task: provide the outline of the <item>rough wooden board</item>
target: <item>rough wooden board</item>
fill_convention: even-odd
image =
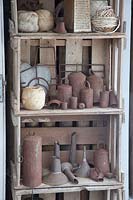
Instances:
[[[102,191],[98,192],[100,191],[96,191],[94,192],[90,192],[89,199],[90,200],[105,200],[104,196],[104,192]]]
[[[97,40],[99,41],[95,40],[92,40],[92,64],[100,64],[105,64],[105,56],[106,58],[105,54],[106,56],[105,51],[106,51],[105,46],[105,40]],[[101,77],[105,76],[104,75],[104,70],[102,65],[100,66],[102,67],[98,66],[92,66],[92,70],[97,71],[101,70],[100,71],[102,72],[96,72],[96,76],[97,75]]]
[[[30,40],[21,40],[21,61],[22,63],[26,62],[26,63],[30,64],[30,55],[31,57],[30,50]]]
[[[64,193],[64,200],[80,200],[80,192],[75,192],[77,193]]]
[[[40,64],[45,65],[50,65],[52,66],[48,66],[50,67],[51,75],[52,79],[54,79],[54,82],[51,83],[55,83],[56,73],[56,52],[55,41],[54,39],[52,40],[40,40],[40,46],[41,48],[39,49],[40,53]],[[42,48],[45,47],[47,48]]]
[[[65,72],[66,70],[66,78],[70,73],[70,71],[82,71],[82,66],[78,66],[78,68],[76,68],[76,64],[82,64],[82,40],[78,39],[79,40],[75,39],[68,39],[66,42],[66,64],[75,64],[73,67],[72,65],[66,66]]]
[[[112,45],[111,40],[107,40],[106,45],[106,50],[105,55],[106,53],[105,62],[105,82],[107,87],[106,88],[107,90],[111,90],[112,88]]]
[[[42,194],[38,196],[41,198],[43,198],[43,200],[56,200],[56,194]]]

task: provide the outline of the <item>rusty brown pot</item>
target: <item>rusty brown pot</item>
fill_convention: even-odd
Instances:
[[[97,149],[94,153],[94,164],[95,168],[96,168],[105,175],[110,172],[109,159],[108,151],[104,148],[101,148]]]
[[[66,103],[70,104],[70,99],[72,96],[72,86],[64,84],[60,84],[62,85],[58,85],[57,90],[57,96],[58,100],[62,101],[63,102],[68,102]]]
[[[100,107],[103,108],[107,108],[109,105],[109,91],[104,91],[100,93]]]
[[[93,89],[90,88],[90,85],[88,81],[86,83],[87,85],[88,86],[80,90],[80,101],[84,103],[85,103],[86,108],[92,108],[93,106]]]
[[[42,182],[42,138],[38,136],[28,136],[24,139],[23,148],[23,161],[22,174],[23,180],[22,178],[23,185],[33,188],[39,186]]]
[[[78,97],[79,99],[80,95],[80,91],[83,87],[84,89],[84,85],[86,78],[86,76],[81,72],[72,72],[71,75],[70,73],[68,77],[69,83],[72,87],[72,93],[74,97]]]
[[[113,91],[110,91],[109,96],[109,105],[114,108],[116,108],[118,106],[118,102],[117,97]]]
[[[73,109],[77,109],[78,103],[78,98],[76,97],[71,97],[70,100],[70,108]]]
[[[99,103],[100,101],[100,92],[102,92],[104,88],[104,84],[103,79],[95,75],[93,71],[91,70],[90,69],[90,74],[87,78],[88,82],[89,80],[90,85],[93,90],[94,99],[94,103]]]
[[[62,33],[63,34],[67,33],[65,26],[65,25],[64,21],[58,21],[56,25],[56,29],[55,27],[54,32],[58,33]]]
[[[97,168],[94,168],[90,169],[90,171],[89,178],[95,181],[100,182],[104,180],[104,176],[102,172],[100,172]]]

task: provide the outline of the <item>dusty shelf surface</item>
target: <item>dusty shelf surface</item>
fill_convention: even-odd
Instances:
[[[15,191],[16,189],[16,194],[19,195],[32,194],[33,191],[34,195],[36,193],[40,193],[38,194],[45,193],[52,193],[69,192],[75,192],[83,190],[93,191],[106,190],[111,190],[118,189],[123,187],[123,184],[119,182],[114,179],[109,179],[105,178],[103,182],[96,182],[88,178],[78,178],[79,182],[79,184],[75,185],[69,182],[67,184],[58,186],[51,186],[44,184],[42,184],[38,187],[33,189],[26,187],[22,185],[18,186],[19,187],[14,187]]]
[[[68,38],[73,39],[79,39],[77,38],[84,39],[108,39],[115,38],[113,39],[126,38],[125,33],[117,32],[111,34],[109,33],[92,33],[94,32],[86,33],[71,33],[61,34],[52,32],[50,33],[43,33],[37,32],[39,33],[17,33],[19,34],[15,35],[15,38],[28,39],[36,39],[40,38],[45,39],[70,39]]]
[[[103,114],[108,115],[114,115],[121,114],[123,113],[123,109],[115,108],[106,108],[92,107],[94,108],[86,109],[78,109],[74,110],[70,109],[66,110],[56,109],[52,110],[54,109],[44,109],[37,111],[33,111],[21,109],[18,113],[16,110],[15,114],[20,116],[21,117],[32,116],[30,117],[39,116],[62,116],[66,115],[64,116],[79,115],[105,115]]]

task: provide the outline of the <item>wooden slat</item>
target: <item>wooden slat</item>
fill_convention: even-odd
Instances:
[[[66,42],[66,64],[75,64],[75,66],[73,66],[69,65],[65,67],[65,72],[66,70],[65,76],[67,77],[70,73],[70,71],[82,71],[82,67],[80,66],[79,65],[77,70],[76,65],[77,64],[82,64],[82,40],[78,39],[79,40],[75,39],[68,39]]]
[[[69,193],[64,193],[64,200],[80,200],[80,192],[72,193],[73,192]]]
[[[18,23],[17,10],[17,0],[11,0],[11,17],[14,23],[15,29],[15,34],[19,33],[18,32]]]
[[[112,89],[112,81],[111,83],[112,77],[112,45],[111,40],[107,40],[106,45],[106,55],[105,59],[106,57],[105,62],[105,81],[107,88],[105,89],[110,90]]]
[[[96,144],[101,140],[105,141],[106,140],[107,128],[105,127],[80,127],[60,128],[53,127],[51,128],[22,128],[22,138],[23,138],[30,133],[34,133],[42,137],[43,141],[42,140],[43,145],[53,145],[56,140],[58,140],[62,145],[65,144],[70,144],[71,142],[71,134],[74,132],[78,133],[77,134],[77,144]]]
[[[95,192],[90,192],[89,199],[90,200],[104,200],[105,199],[104,196],[104,192],[102,191],[98,192],[100,191],[93,191]]]
[[[43,198],[43,200],[56,200],[56,194],[42,194],[38,196],[41,198]]]
[[[105,46],[105,41],[103,40],[97,40],[99,41],[95,40],[92,40],[92,64],[105,64],[105,49],[106,51]],[[104,75],[104,71],[103,66],[99,67],[101,66],[92,66],[92,70],[97,71],[101,70],[100,71],[102,72],[98,73],[100,72],[96,72],[96,76],[97,75],[101,77],[105,76]]]
[[[45,65],[51,65],[50,67],[51,75],[52,79],[55,79],[56,77],[56,65],[55,67],[56,61],[56,53],[55,40],[40,40],[40,46],[41,48],[39,49],[40,53],[40,64]],[[44,47],[49,47],[47,48],[42,48]],[[55,66],[52,66],[53,65]]]
[[[30,50],[30,40],[21,40],[21,61],[22,63],[26,62],[26,63],[30,64],[30,55],[31,57]]]

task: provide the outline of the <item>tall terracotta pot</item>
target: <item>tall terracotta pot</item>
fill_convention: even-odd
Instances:
[[[87,87],[84,87],[84,88],[80,90],[80,102],[85,103],[86,108],[92,108],[93,106],[93,89],[90,88],[90,85],[88,81],[85,83],[87,83]]]
[[[57,90],[57,96],[58,100],[62,101],[63,102],[68,102],[66,103],[70,104],[70,99],[72,96],[72,86],[64,84],[60,84],[62,85],[58,85]]]
[[[22,175],[23,185],[33,188],[39,186],[42,182],[42,138],[38,136],[28,136],[24,139],[23,148],[23,160]]]

